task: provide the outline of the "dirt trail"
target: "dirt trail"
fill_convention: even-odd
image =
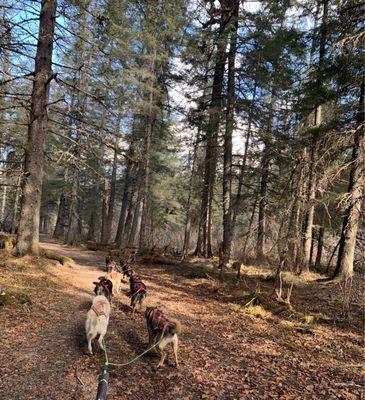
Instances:
[[[222,298],[219,291],[211,287],[206,279],[188,278],[182,265],[155,265],[138,265],[148,289],[147,304],[162,306],[168,315],[181,321],[183,327],[180,350],[181,366],[177,371],[172,364],[156,372],[157,357],[146,356],[124,369],[111,368],[108,399],[152,400],[239,399],[360,399],[361,383],[361,335],[323,328],[320,335],[313,336],[296,333],[277,318],[251,314]],[[104,254],[44,241],[42,246],[72,258],[78,263],[70,268],[57,265],[45,268],[42,276],[30,275],[29,291],[45,286],[47,290],[37,292],[31,309],[5,309],[0,318],[5,335],[0,342],[3,350],[0,354],[0,398],[5,400],[60,399],[94,400],[96,395],[97,379],[103,364],[103,354],[99,351],[92,357],[85,354],[84,324],[86,312],[92,299],[92,282],[101,274],[104,261]],[[118,302],[114,303],[108,334],[106,338],[110,359],[114,362],[125,362],[143,351],[147,344],[147,334],[143,315],[139,314],[132,321],[128,305],[128,299],[124,294],[128,287],[125,282]]]
[[[41,235],[41,247],[48,250],[52,251],[71,258],[76,262],[71,268],[74,273],[73,285],[80,288],[91,292],[94,287],[92,283],[94,281],[104,272],[105,260],[105,255],[99,252],[91,251],[83,248],[64,245],[55,242],[46,236]]]

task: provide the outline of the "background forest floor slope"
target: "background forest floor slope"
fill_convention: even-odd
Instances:
[[[218,283],[213,270],[193,263],[153,263],[146,261],[138,266],[148,289],[147,304],[162,306],[168,315],[181,321],[183,329],[180,344],[181,367],[177,370],[173,366],[171,353],[168,367],[156,371],[157,357],[150,354],[124,369],[111,368],[108,399],[182,399],[359,399],[364,395],[363,366],[363,322],[361,318],[361,306],[364,281],[360,282],[353,292],[350,319],[344,320],[338,317],[341,304],[341,287],[337,285],[320,285],[312,281],[317,277],[310,275],[296,280],[291,298],[292,309],[268,296],[272,291],[272,283],[264,280],[268,271],[263,268],[247,267],[243,269],[243,279],[238,285],[231,277],[223,286]],[[99,350],[91,357],[85,354],[84,320],[92,299],[93,281],[103,274],[104,254],[47,242],[41,246],[72,258],[78,263],[68,268],[41,258],[27,257],[16,259],[2,252],[0,256],[0,321],[2,333],[0,337],[0,398],[4,400],[57,399],[94,400],[104,354]],[[118,302],[114,302],[106,341],[111,361],[124,363],[147,347],[147,334],[144,317],[139,313],[132,321],[125,293],[128,287],[125,282]]]

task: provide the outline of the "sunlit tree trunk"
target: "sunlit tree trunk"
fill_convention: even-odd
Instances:
[[[27,143],[26,145],[22,201],[17,239],[16,251],[19,256],[28,253],[39,254],[39,223],[43,175],[44,148],[47,126],[48,126],[47,107],[49,96],[49,90],[52,77],[52,56],[56,15],[56,0],[42,0],[41,5],[39,28],[39,34],[37,47],[30,113]]]
[[[258,227],[257,232],[256,255],[258,259],[262,259],[264,256],[264,242],[266,230],[266,218],[267,196],[269,169],[270,160],[269,155],[269,147],[268,143],[264,143],[264,147],[263,152],[261,163],[261,176],[260,183],[259,200]]]
[[[209,117],[206,132],[207,141],[206,146],[205,165],[203,182],[202,198],[200,212],[200,226],[195,254],[207,257],[212,257],[211,231],[212,223],[212,206],[214,191],[214,186],[216,174],[217,156],[218,134],[221,112],[222,114],[222,95],[224,79],[224,69],[226,61],[227,33],[227,19],[229,19],[229,14],[226,9],[222,11],[220,18],[220,32],[217,41],[217,50],[215,60],[214,74],[212,87],[211,104],[209,110]]]
[[[318,136],[319,134],[316,130],[312,135],[312,139],[309,164],[309,169],[308,188],[306,200],[307,206],[307,210],[305,220],[305,224],[303,248],[303,263],[305,269],[309,270],[310,264],[310,253],[312,238],[316,198],[316,190],[317,178],[316,173],[318,153],[319,140]],[[322,75],[323,65],[326,49],[327,29],[328,7],[328,0],[322,0],[323,10],[322,22],[320,32],[319,59],[316,74],[316,86],[319,92],[321,87],[323,78]],[[317,128],[322,124],[322,106],[320,103],[316,105],[314,119],[314,124]]]
[[[225,268],[230,259],[232,238],[232,138],[234,127],[235,88],[235,64],[237,49],[238,11],[239,13],[239,1],[231,1],[231,5],[234,10],[231,18],[230,27],[230,47],[228,57],[228,71],[227,94],[226,124],[224,138],[223,176],[223,236],[222,249],[223,255],[220,267],[220,277],[223,278]]]
[[[353,273],[354,258],[357,232],[361,216],[361,208],[365,186],[365,154],[364,97],[364,80],[361,85],[360,106],[358,117],[358,125],[355,132],[351,166],[348,189],[346,200],[347,207],[344,216],[337,262],[334,276],[344,279],[352,277]]]

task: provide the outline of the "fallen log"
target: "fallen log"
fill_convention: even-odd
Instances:
[[[75,261],[72,259],[66,256],[41,248],[41,255],[49,259],[55,260],[59,262],[64,266],[71,266],[75,264]]]

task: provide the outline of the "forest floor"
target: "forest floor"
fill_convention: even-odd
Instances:
[[[311,273],[295,279],[290,307],[270,296],[273,284],[264,279],[269,271],[263,267],[247,266],[243,268],[243,280],[237,285],[231,273],[225,285],[220,285],[215,276],[216,271],[199,260],[191,260],[183,264],[169,260],[164,263],[146,262],[138,265],[148,289],[147,304],[162,306],[168,315],[181,321],[183,330],[180,336],[180,369],[174,368],[171,355],[169,366],[156,370],[158,358],[148,354],[126,368],[111,367],[108,399],[155,400],[222,399],[364,399],[362,296],[365,282],[359,278],[352,292],[350,317],[344,320],[339,317],[343,293],[340,285],[322,285],[313,281],[319,277]],[[15,258],[0,252],[0,396],[2,400],[60,399],[94,400],[99,376],[103,365],[103,353],[99,350],[92,356],[87,355],[84,328],[85,317],[93,297],[93,281],[103,274],[105,254],[48,242],[41,246],[73,258],[77,264],[67,268],[58,263],[35,257]],[[111,362],[123,363],[144,351],[147,345],[147,333],[144,316],[139,314],[132,320],[126,295],[127,286],[125,282],[118,302],[114,302],[106,342]]]

